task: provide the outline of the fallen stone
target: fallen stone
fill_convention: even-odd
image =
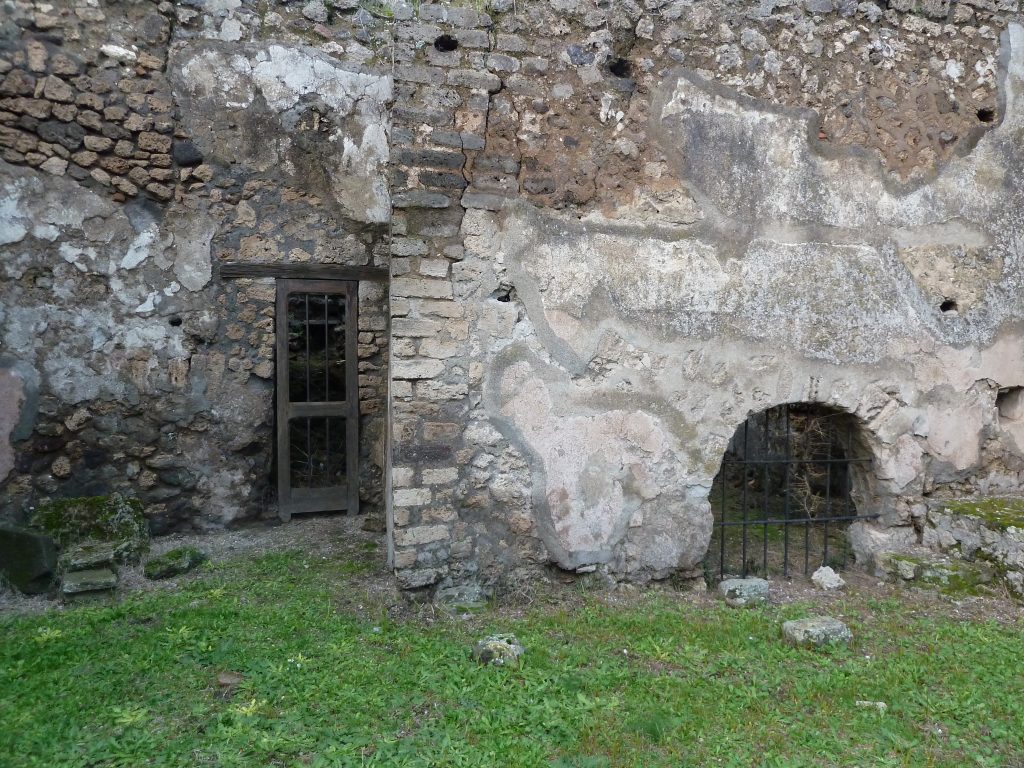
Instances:
[[[48,591],[52,585],[57,565],[57,550],[53,538],[6,523],[0,523],[0,571],[15,588],[26,594],[39,594]]]
[[[69,572],[105,568],[113,568],[118,556],[118,542],[106,542],[88,541],[72,547],[61,555],[60,560],[61,568],[65,573]]]
[[[481,610],[486,606],[486,597],[478,584],[467,584],[437,589],[434,598],[434,602],[441,607],[453,613],[466,613]]]
[[[189,572],[207,560],[206,554],[193,547],[180,547],[169,551],[148,561],[144,567],[144,575],[148,578],[154,580],[169,578]]]
[[[39,503],[32,523],[54,538],[63,549],[86,541],[105,541],[115,543],[118,562],[136,562],[149,545],[149,525],[143,513],[143,505],[139,500],[115,494],[109,496],[85,497],[47,500]]]
[[[95,592],[111,591],[117,586],[118,578],[114,572],[107,568],[102,568],[78,571],[65,574],[62,580],[61,590],[64,595],[69,596]]]
[[[841,590],[846,584],[845,580],[840,576],[829,566],[821,566],[811,575],[811,581],[819,588],[826,591]]]
[[[719,584],[719,592],[730,607],[748,607],[765,603],[768,597],[770,585],[767,580],[759,578],[752,578],[740,579],[726,579]]]
[[[519,666],[521,657],[525,650],[518,642],[515,636],[510,634],[502,634],[489,636],[478,641],[474,647],[472,654],[473,659],[482,665],[507,666]]]
[[[803,619],[787,621],[782,624],[782,635],[786,642],[796,647],[820,647],[831,644],[846,644],[852,640],[852,633],[844,623],[835,618],[824,616],[816,616]]]

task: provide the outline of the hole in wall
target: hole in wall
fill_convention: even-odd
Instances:
[[[440,52],[453,52],[459,48],[459,41],[454,37],[447,34],[443,34],[436,38],[433,45]]]
[[[517,300],[517,293],[514,286],[502,284],[491,295],[492,298],[500,302],[507,303]]]
[[[943,300],[939,307],[941,312],[945,314],[958,314],[958,305],[955,300],[947,298]]]
[[[977,110],[976,114],[978,121],[985,123],[990,123],[994,121],[995,117],[995,110],[990,107],[982,107]]]
[[[172,316],[168,321],[169,325],[173,327],[180,327],[183,321],[180,316]]]
[[[733,575],[770,577],[809,574],[822,564],[840,568],[850,563],[852,552],[847,530],[852,521],[875,516],[859,512],[856,503],[871,471],[871,459],[856,418],[845,412],[812,403],[789,403],[755,413],[739,426],[728,446],[709,495],[714,521],[713,534],[704,565],[707,579],[713,583]]]
[[[620,78],[629,78],[631,75],[631,63],[625,58],[618,57],[609,60],[608,65],[609,72],[614,76]]]
[[[1012,421],[1019,421],[1024,419],[1024,387],[1019,386],[1000,388],[996,398],[996,405],[1001,419]]]

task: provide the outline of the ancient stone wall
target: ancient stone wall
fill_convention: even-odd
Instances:
[[[853,531],[859,553],[920,543],[928,503],[936,498],[1021,491],[1024,430],[1016,402],[1023,379],[1020,233],[1021,37],[1016,1],[678,0],[495,0],[447,4],[362,0],[149,2],[66,0],[56,3],[11,2],[0,39],[0,241],[4,247],[0,366],[0,476],[6,513],[15,514],[41,496],[122,490],[141,495],[157,528],[216,524],[268,511],[272,497],[273,280],[223,280],[220,263],[388,266],[392,279],[360,287],[360,382],[365,502],[387,504],[391,561],[403,586],[508,585],[548,564],[640,580],[698,573],[712,527],[707,495],[730,437],[749,414],[784,402],[818,402],[855,414],[874,466],[857,484],[860,509],[881,517]]]
[[[999,56],[1005,64],[1019,29],[999,43],[1017,5],[823,3],[566,3],[465,8],[421,5],[417,19],[397,29],[394,123],[395,217],[392,270],[394,565],[404,586],[513,583],[544,563],[638,579],[699,574],[712,523],[707,496],[727,443],[746,415],[784,402],[820,402],[856,414],[875,463],[857,485],[861,511],[881,518],[852,532],[859,557],[918,541],[927,497],[1021,490],[1021,423],[998,416],[998,392],[1021,382],[1019,208],[1016,91],[1020,86],[1013,66],[998,93]]]
[[[218,266],[225,261],[267,264],[303,263],[386,266],[390,207],[386,173],[390,77],[379,68],[363,67],[371,48],[321,39],[321,51],[306,45],[314,25],[297,6],[272,13],[237,3],[80,2],[5,4],[0,52],[0,242],[3,246],[0,381],[4,394],[0,467],[3,514],[23,518],[40,497],[127,492],[143,499],[154,530],[212,526],[273,512],[274,280],[222,280]],[[383,283],[361,284],[359,327],[362,493],[365,509],[382,509],[387,371],[387,294]]]

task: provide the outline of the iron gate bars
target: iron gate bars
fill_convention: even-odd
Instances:
[[[822,564],[845,566],[850,552],[845,530],[853,520],[873,518],[877,516],[858,514],[851,496],[853,470],[870,464],[855,442],[856,423],[851,415],[808,404],[784,404],[753,415],[740,426],[731,441],[713,485],[710,498],[715,516],[712,541],[706,562],[708,575],[777,575],[790,576],[791,560],[802,561],[804,575]]]
[[[353,281],[283,279],[277,280],[276,308],[277,430],[277,467],[279,516],[286,521],[295,513],[322,511],[358,511],[358,446],[357,283]]]

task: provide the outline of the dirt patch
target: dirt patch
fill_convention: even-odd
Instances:
[[[266,523],[217,532],[170,535],[154,539],[146,559],[178,547],[192,546],[201,550],[215,563],[242,557],[257,557],[276,552],[301,551],[312,557],[359,563],[359,568],[337,579],[336,609],[369,619],[377,617],[428,624],[455,619],[470,625],[491,623],[496,619],[516,619],[535,609],[569,610],[595,598],[610,606],[627,608],[657,592],[694,605],[710,605],[718,601],[717,593],[700,588],[678,589],[666,582],[641,586],[602,582],[556,571],[540,575],[524,589],[491,601],[486,612],[453,612],[429,602],[429,594],[399,591],[392,573],[387,569],[384,533],[363,530],[364,517],[325,515],[297,517],[287,524]],[[949,597],[934,591],[885,582],[863,572],[848,570],[842,574],[847,583],[846,589],[825,593],[803,578],[771,581],[771,604],[810,603],[823,613],[831,612],[864,619],[871,617],[873,601],[893,598],[914,604],[910,615],[939,616],[966,621],[994,620],[1004,625],[1024,621],[1024,606],[1006,596]],[[144,577],[141,564],[120,568],[119,595],[178,589],[183,585],[209,576],[203,569],[170,579],[155,582]],[[35,614],[66,609],[57,597],[30,597],[0,592],[0,614]]]

